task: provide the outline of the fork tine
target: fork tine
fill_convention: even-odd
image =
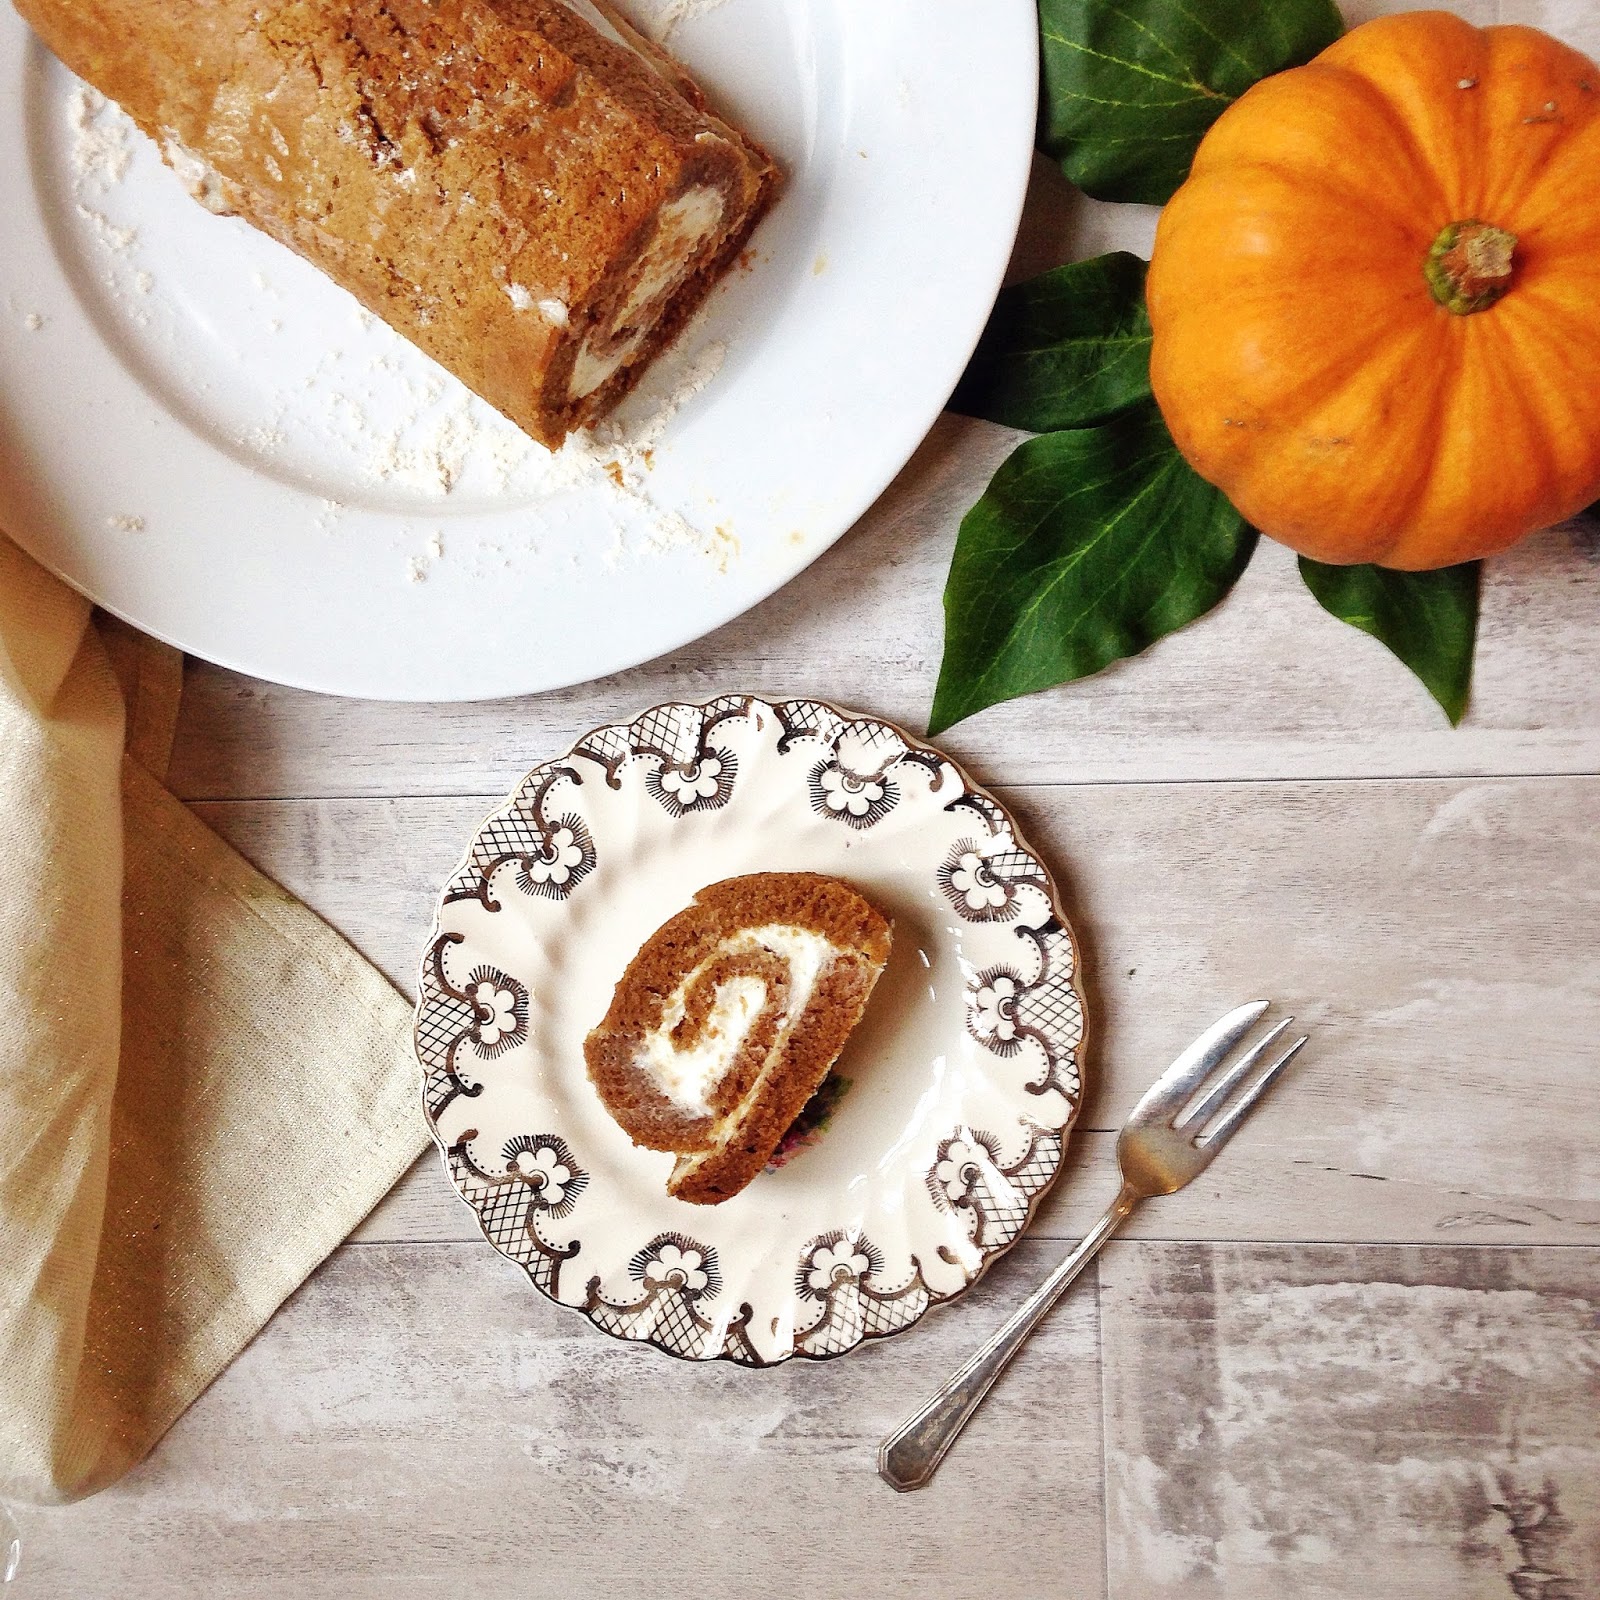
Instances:
[[[1202,1099],[1173,1124],[1176,1130],[1203,1129],[1211,1117],[1250,1072],[1293,1021],[1293,1016],[1286,1018],[1264,1036],[1208,1090]]]
[[[1214,1155],[1237,1130],[1247,1114],[1308,1041],[1308,1036],[1302,1035],[1277,1060],[1267,1067],[1212,1128],[1196,1144],[1209,1155]]]
[[[1205,1079],[1231,1052],[1270,1005],[1268,1001],[1253,1001],[1229,1013],[1211,1026],[1183,1052],[1141,1098],[1130,1117],[1129,1122],[1147,1123],[1167,1120],[1184,1107]]]

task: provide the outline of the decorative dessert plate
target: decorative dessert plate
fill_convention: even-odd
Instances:
[[[139,626],[199,655],[268,679],[339,693],[406,699],[480,698],[546,689],[612,672],[683,644],[748,608],[800,571],[862,513],[914,450],[954,385],[995,297],[1019,218],[1034,131],[1038,12],[1028,0],[728,0],[722,4],[622,0],[646,29],[688,11],[667,40],[727,112],[781,158],[787,183],[748,257],[621,411],[619,430],[551,456],[305,263],[238,220],[206,213],[120,112],[86,91],[31,38],[9,5],[0,17],[0,525],[74,585]]]
[[[959,1296],[1019,1236],[1056,1173],[1079,1100],[1083,1016],[1075,947],[1046,870],[999,805],[944,756],[887,724],[812,702],[727,696],[704,706],[660,705],[629,724],[601,728],[532,774],[482,826],[445,890],[422,966],[416,1032],[428,1122],[456,1187],[494,1246],[525,1269],[535,1288],[619,1338],[652,1343],[677,1356],[768,1365],[795,1355],[829,1357],[914,1324],[930,1306]],[[606,1112],[586,1075],[582,1045],[639,945],[708,882],[762,870],[811,870],[847,879],[893,920],[893,953],[865,1015],[832,1073],[762,1175],[720,1206],[694,1206],[666,1195],[673,1156],[636,1148]]]

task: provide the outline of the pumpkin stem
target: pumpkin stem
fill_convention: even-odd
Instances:
[[[1467,315],[1485,310],[1500,300],[1511,287],[1515,266],[1516,234],[1475,219],[1449,224],[1435,239],[1424,264],[1425,275],[1436,301],[1452,314]]]

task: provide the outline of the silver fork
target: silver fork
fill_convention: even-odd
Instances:
[[[925,1486],[992,1386],[1039,1323],[1142,1199],[1174,1192],[1201,1174],[1240,1125],[1245,1116],[1308,1040],[1304,1034],[1255,1076],[1221,1116],[1216,1115],[1294,1020],[1285,1018],[1224,1071],[1225,1064],[1268,1008],[1268,1001],[1255,1001],[1230,1012],[1194,1041],[1143,1096],[1120,1132],[1116,1148],[1123,1182],[1115,1201],[1075,1249],[971,1359],[899,1430],[884,1440],[878,1456],[879,1474],[896,1490],[908,1491]]]

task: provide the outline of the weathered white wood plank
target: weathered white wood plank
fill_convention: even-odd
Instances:
[[[1073,1168],[1040,1220],[1045,1234],[1074,1237],[1103,1205],[1112,1181],[1111,1135],[1149,1080],[1205,1022],[1245,997],[1270,995],[1298,1013],[1315,1038],[1300,1065],[1224,1158],[1193,1188],[1143,1211],[1134,1228],[1147,1237],[1600,1243],[1600,1147],[1593,1135],[1593,1046],[1600,1024],[1600,779],[1026,787],[1005,791],[1031,836],[1058,870],[1084,947],[1090,988],[1093,1092]],[[221,803],[198,808],[251,858],[330,919],[409,992],[436,891],[491,801],[479,799]],[[365,1239],[472,1239],[473,1231],[431,1169],[424,1169],[364,1229]]]
[[[484,1244],[427,1156],[128,1481],[78,1508],[21,1512],[26,1556],[18,1597],[520,1594],[913,1596],[1195,1596],[1586,1597],[1600,1592],[1600,1248],[1600,1180],[1590,1067],[1600,1014],[1600,779],[1474,782],[1483,776],[1600,773],[1600,529],[1584,525],[1538,537],[1490,568],[1473,715],[1454,733],[1383,648],[1327,619],[1301,590],[1288,553],[1269,545],[1219,613],[1101,678],[973,718],[945,742],[1007,796],[1063,875],[1089,958],[1098,1087],[1038,1231],[969,1298],[905,1338],[828,1365],[752,1375],[619,1347],[535,1298]],[[797,581],[750,615],[670,658],[583,688],[494,705],[414,707],[333,702],[193,663],[173,778],[206,818],[341,928],[407,991],[437,886],[496,795],[585,729],[668,697],[703,698],[731,687],[828,696],[922,728],[938,665],[943,581],[958,521],[1017,436],[947,416],[864,522]],[[1113,1128],[1149,1078],[1210,1014],[1256,990],[1293,1004],[1316,1034],[1302,1066],[1214,1170],[1183,1195],[1146,1208],[1102,1262],[1104,1326],[1089,1282],[1046,1325],[928,1493],[895,1498],[870,1473],[877,1439],[955,1365],[1099,1210],[1114,1180]],[[1038,162],[1011,277],[1110,248],[1149,249],[1153,212],[1089,203]],[[1549,0],[1455,0],[1475,20],[1551,21]],[[1418,1240],[1426,1249],[1217,1242],[1151,1245],[1137,1240]],[[1413,1],[1346,0],[1353,21]],[[1460,1241],[1578,1246],[1519,1250],[1439,1248]],[[1109,1468],[1111,1548],[1105,1546],[1101,1454]],[[1404,782],[1239,782],[1424,777]]]
[[[1280,1600],[1283,1596],[1441,1600],[1576,1600],[1600,1590],[1600,1251],[1557,1251],[1149,1245],[1115,1248],[1102,1258],[1101,1290],[1106,1383],[1109,1580],[1111,1600]]]
[[[1507,23],[1521,23],[1554,32],[1566,42],[1594,57],[1600,57],[1600,13],[1591,7],[1572,4],[1572,0],[1497,0],[1498,20]]]
[[[1159,1241],[1294,1241],[1313,1236],[1324,1241],[1411,1243],[1435,1240],[1488,1244],[1600,1246],[1600,1204],[1544,1195],[1538,1199],[1481,1193],[1442,1178],[1430,1184],[1388,1179],[1298,1157],[1285,1162],[1273,1151],[1246,1144],[1242,1135],[1231,1157],[1184,1194],[1148,1204],[1122,1229],[1125,1237]],[[352,1243],[482,1242],[475,1218],[450,1187],[435,1151],[427,1151],[351,1236]],[[1114,1131],[1086,1127],[1074,1134],[1064,1171],[1030,1231],[1035,1238],[1065,1241],[1080,1239],[1108,1204],[1118,1185]]]
[[[338,1252],[126,1481],[76,1508],[22,1513],[25,1564],[17,1600],[225,1595],[234,1600],[505,1594],[744,1600],[751,1595],[1021,1600],[1103,1592],[1100,1390],[1093,1291],[1076,1295],[1037,1337],[1023,1370],[999,1389],[930,1490],[900,1497],[875,1478],[876,1444],[962,1359],[1041,1264],[1031,1244],[963,1302],[933,1314],[914,1333],[827,1364],[793,1363],[768,1373],[688,1364],[604,1338],[575,1313],[547,1305],[485,1247],[386,1247]]]
[[[1452,730],[1422,688],[1378,643],[1325,615],[1304,590],[1289,552],[1265,541],[1234,595],[1213,615],[1096,678],[983,713],[947,734],[943,744],[992,783],[1595,772],[1600,762],[1600,533],[1587,525],[1537,536],[1491,565],[1487,577],[1474,706],[1461,730]],[[415,706],[341,701],[265,684],[193,663],[172,775],[180,793],[195,798],[473,793],[510,788],[529,766],[560,752],[584,731],[671,698],[700,699],[745,687],[778,696],[822,696],[924,729],[943,640],[940,596],[958,521],[1017,437],[985,423],[946,416],[878,506],[817,564],[755,611],[674,656],[587,686],[527,699],[469,705]]]

